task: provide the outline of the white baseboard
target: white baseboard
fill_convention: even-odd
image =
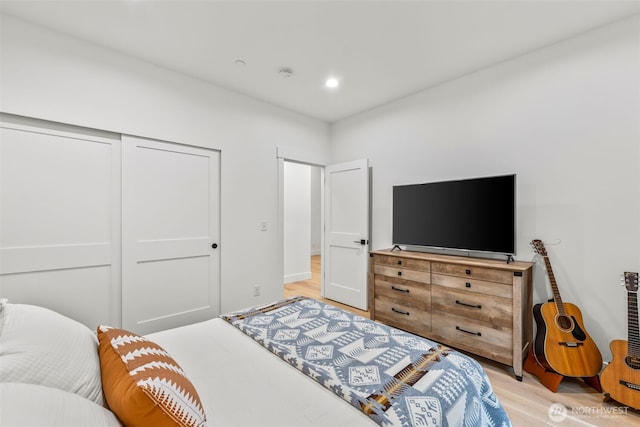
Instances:
[[[284,276],[284,282],[285,284],[290,283],[301,281],[308,280],[312,278],[312,273],[310,272],[306,272],[302,273],[298,273]]]

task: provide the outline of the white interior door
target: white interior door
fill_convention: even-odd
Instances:
[[[203,320],[219,314],[219,201],[219,151],[127,136],[123,136],[123,212],[122,227],[123,231],[122,300],[123,327],[142,334]]]
[[[368,290],[367,283],[369,239],[369,175],[367,158],[325,167],[325,223],[324,278],[323,297],[364,310],[368,309]]]

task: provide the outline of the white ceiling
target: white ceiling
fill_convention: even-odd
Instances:
[[[1,0],[0,10],[4,13],[87,40],[168,68],[327,122],[333,122],[497,63],[640,12],[640,1],[584,0],[418,1],[225,1],[203,0],[198,1],[134,0],[17,1]],[[331,91],[322,85],[328,76],[336,76],[342,85]],[[294,73],[289,79],[278,75],[282,67],[289,67]],[[247,64],[241,67],[235,63],[239,58]]]

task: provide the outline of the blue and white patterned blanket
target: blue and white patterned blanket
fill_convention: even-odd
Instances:
[[[510,422],[495,394],[483,369],[474,359],[436,343],[401,330],[395,329],[310,298],[295,297],[269,305],[220,316],[281,358],[356,407],[382,426],[511,426]]]

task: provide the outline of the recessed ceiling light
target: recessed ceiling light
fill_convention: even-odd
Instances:
[[[334,78],[328,78],[325,83],[325,86],[329,88],[335,88],[339,86],[339,82],[338,79]]]

